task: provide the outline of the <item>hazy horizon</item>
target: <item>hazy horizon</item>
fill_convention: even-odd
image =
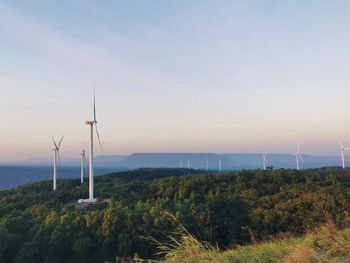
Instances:
[[[157,154],[160,155],[201,155],[206,154],[211,155],[213,154],[219,156],[232,155],[236,155],[241,157],[242,162],[246,161],[245,158],[249,156],[254,156],[264,154],[261,152],[224,152],[220,153],[210,152],[133,152],[135,153],[121,154],[95,155],[95,159],[100,160],[104,160],[104,158],[113,157],[130,157],[133,155],[145,154],[149,155],[153,155]],[[52,166],[52,160],[51,156],[47,155],[41,155],[43,156],[38,156],[21,159],[15,159],[4,161],[0,161],[0,165],[48,165]],[[68,155],[61,157],[60,165],[67,166],[73,165],[76,166],[80,166],[80,156]],[[313,154],[301,153],[302,156],[315,158],[319,158],[323,160],[328,158],[331,160],[338,159],[340,164],[340,154],[323,154],[315,155]],[[272,153],[268,152],[268,157],[277,156],[287,156],[292,157],[293,161],[295,158],[295,153]],[[350,158],[350,156],[346,155],[345,156],[346,163]],[[125,158],[115,161],[115,165],[116,164]],[[88,153],[86,157],[88,159]],[[202,160],[205,162],[205,159]],[[108,163],[111,164],[111,162]]]
[[[306,2],[284,1],[147,1],[128,2],[64,1],[34,1],[26,2],[15,0],[0,3],[0,85],[2,101],[0,105],[2,124],[0,131],[0,162],[19,160],[52,155],[51,135],[57,138],[65,134],[60,156],[78,156],[84,143],[87,147],[89,131],[84,122],[92,118],[92,85],[96,83],[97,116],[102,142],[102,150],[96,149],[96,155],[125,154],[136,152],[192,152],[237,153],[264,152],[294,154],[299,142],[302,153],[316,155],[339,155],[339,140],[350,146],[350,113],[347,109],[350,99],[348,66],[350,37],[347,33],[350,23],[350,1],[310,1]]]

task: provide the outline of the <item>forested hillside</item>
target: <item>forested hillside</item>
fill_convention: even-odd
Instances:
[[[339,226],[346,224],[348,218],[350,193],[350,171],[332,168],[298,171],[293,170],[255,171],[243,171],[220,174],[203,174],[199,171],[180,169],[144,169],[107,175],[95,178],[96,195],[104,201],[82,210],[75,209],[76,201],[87,196],[87,183],[81,188],[79,180],[60,180],[56,193],[51,190],[51,181],[31,184],[7,191],[0,192],[0,262],[98,262],[113,261],[116,256],[132,256],[136,254],[142,258],[156,258],[157,245],[150,241],[150,237],[165,243],[168,239],[167,235],[175,231],[180,223],[199,240],[219,245],[223,249],[233,247],[238,244],[248,244],[256,240],[265,240],[271,237],[304,234],[306,230],[321,224],[331,217]],[[178,222],[169,218],[169,213],[174,215]]]

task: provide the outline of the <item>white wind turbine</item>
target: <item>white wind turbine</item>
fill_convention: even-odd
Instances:
[[[300,169],[299,164],[299,160],[302,161],[303,161],[303,160],[300,154],[300,146],[298,143],[298,146],[297,151],[295,155],[296,155],[296,162],[297,170],[298,170]]]
[[[58,144],[56,142],[54,138],[52,136],[53,144],[54,142],[53,155],[53,188],[54,192],[57,188],[57,156],[60,161],[59,149],[60,151],[60,146],[64,137],[64,134]]]
[[[340,142],[341,151],[341,155],[342,167],[344,169],[346,168],[345,163],[345,150],[350,150],[350,148],[345,148],[342,142]]]
[[[81,158],[81,170],[80,168],[81,174],[80,176],[81,182],[82,185],[84,181],[84,169],[86,172],[87,166],[86,155],[85,150],[84,148],[80,154]]]
[[[268,152],[266,150],[265,153],[262,154],[263,169],[264,170],[266,170],[267,166],[267,156]]]
[[[93,108],[93,117],[94,117],[93,121],[86,121],[85,123],[90,126],[90,143],[89,164],[89,199],[84,200],[84,199],[79,200],[79,202],[95,202],[96,200],[94,197],[94,179],[93,154],[93,149],[94,125],[99,144],[101,149],[101,143],[100,138],[97,127],[96,110],[95,95],[95,91],[94,89]]]

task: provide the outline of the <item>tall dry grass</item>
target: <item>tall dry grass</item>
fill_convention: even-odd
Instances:
[[[165,236],[166,242],[161,242],[150,236],[144,238],[149,241],[153,243],[157,246],[158,251],[155,256],[163,259],[156,262],[179,263],[228,263],[228,260],[222,261],[219,260],[222,254],[218,247],[205,242],[200,241],[194,236],[178,221],[174,215],[170,213],[164,212],[164,215],[168,217],[168,219],[177,225],[176,230]]]
[[[303,243],[297,246],[292,248],[288,255],[284,258],[283,263],[308,263],[345,262],[350,262],[350,231],[349,229],[341,231],[338,231],[334,223],[329,223],[322,226],[313,232],[307,235]]]
[[[248,246],[244,246],[228,251],[221,251],[216,247],[200,241],[188,232],[183,226],[175,233],[169,236],[169,243],[158,243],[159,255],[163,255],[163,263],[176,263],[180,262],[187,263],[330,263],[350,263],[350,228],[339,231],[334,223],[328,223],[324,225],[308,233],[308,234],[301,238],[293,238],[271,242],[267,242]]]
[[[152,238],[146,238],[156,244],[158,248],[157,256],[163,259],[158,262],[169,263],[326,263],[330,262],[335,263],[350,263],[350,227],[344,228],[344,220],[343,218],[341,226],[329,213],[324,212],[324,217],[327,223],[313,230],[309,230],[305,236],[258,243],[258,242],[248,245],[225,251],[221,251],[218,247],[199,240],[194,236],[176,219],[174,215],[167,213],[168,219],[179,225],[176,230],[166,237],[167,242],[160,242]],[[339,230],[338,226],[343,227],[343,230]],[[349,225],[346,221],[345,225]]]

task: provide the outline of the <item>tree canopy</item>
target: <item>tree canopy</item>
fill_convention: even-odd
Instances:
[[[346,224],[349,217],[350,171],[336,168],[325,168],[299,171],[294,170],[246,171],[231,172],[220,174],[206,174],[199,171],[183,169],[143,169],[106,175],[95,178],[96,196],[104,200],[79,211],[75,206],[78,199],[86,197],[88,192],[88,184],[80,185],[80,180],[62,180],[58,182],[58,191],[51,191],[51,181],[33,183],[10,190],[0,192],[0,262],[8,263],[15,262],[98,262],[111,261],[117,256],[132,256],[136,254],[142,258],[156,258],[157,245],[149,240],[149,236],[163,242],[181,223],[191,233],[201,240],[209,242],[223,248],[251,242],[252,238],[263,239],[280,235],[298,235],[330,219],[341,225]],[[173,214],[177,221],[170,219],[169,214]]]

